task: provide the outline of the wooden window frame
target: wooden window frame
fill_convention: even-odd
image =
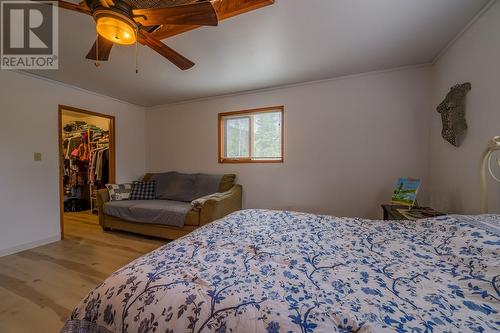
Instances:
[[[218,116],[218,162],[221,163],[233,164],[250,163],[284,163],[284,107],[282,104],[281,106],[277,106],[261,108],[219,113]],[[225,157],[225,137],[224,118],[229,116],[248,115],[260,113],[268,113],[273,112],[281,112],[281,158],[273,159],[263,159],[241,158],[229,158]],[[253,130],[253,125],[251,120],[250,125],[250,145],[249,150],[251,157],[253,148],[252,142]]]

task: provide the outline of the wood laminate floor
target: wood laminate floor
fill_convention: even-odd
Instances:
[[[73,309],[88,292],[120,267],[164,244],[166,241],[117,232],[103,232],[97,221],[97,217],[89,213],[65,213],[65,239],[48,245],[0,258],[0,333],[33,333],[58,332]]]

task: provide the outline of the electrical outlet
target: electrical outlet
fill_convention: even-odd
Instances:
[[[39,152],[35,152],[34,155],[34,161],[41,161],[42,159],[42,154]]]

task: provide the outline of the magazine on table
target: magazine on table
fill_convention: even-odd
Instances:
[[[418,190],[420,186],[420,180],[411,178],[399,178],[396,183],[394,191],[391,199],[391,203],[404,205],[410,208],[414,206],[416,201]]]

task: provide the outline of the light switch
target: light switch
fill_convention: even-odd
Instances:
[[[41,161],[42,159],[42,154],[39,152],[35,152],[34,155],[34,161]]]

